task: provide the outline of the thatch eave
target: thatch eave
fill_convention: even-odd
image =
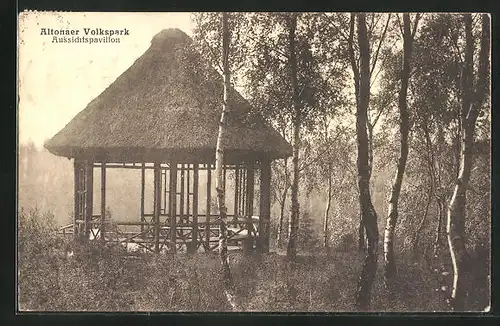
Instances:
[[[178,163],[193,163],[206,164],[215,163],[215,150],[207,148],[176,149],[174,148],[167,149],[147,148],[88,148],[82,149],[67,147],[54,147],[44,146],[48,151],[54,155],[81,160],[87,160],[97,162],[120,163],[153,163],[155,162],[166,163],[174,161]],[[250,150],[233,150],[225,150],[225,160],[227,164],[231,164],[257,162],[266,159],[277,159],[289,157],[289,153],[265,152],[258,152]]]

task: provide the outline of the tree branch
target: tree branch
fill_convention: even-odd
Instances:
[[[215,58],[219,57],[214,53],[214,50],[208,43],[205,38],[205,37],[200,38],[203,40],[205,46],[210,52],[214,59],[212,60],[213,64],[215,64],[219,70],[220,73],[224,72],[223,71],[223,69],[219,61],[215,59]]]
[[[299,172],[301,172],[307,168],[307,167],[316,162],[325,154],[329,153],[332,148],[330,147],[332,146],[326,146],[326,147],[323,151],[316,155],[316,157],[310,161],[302,164],[303,165],[299,168]],[[341,134],[340,130],[338,131],[334,139],[330,139],[331,142],[336,141],[339,137]]]
[[[377,115],[372,123],[372,128],[374,128],[378,121],[381,115],[384,110],[385,106],[381,106],[380,110],[378,111]]]
[[[373,58],[372,66],[370,70],[370,79],[375,68],[377,62],[380,49],[385,37],[387,31],[391,16],[390,12],[388,15],[387,21],[385,25],[384,29],[378,44],[377,49]]]
[[[374,78],[371,78],[370,84],[370,88],[372,87],[376,80],[377,80],[378,76],[383,69],[381,68],[379,68],[376,73]],[[381,64],[382,66],[385,62],[385,57]]]
[[[252,36],[248,34],[245,36],[247,37],[257,44],[261,44],[268,50],[270,49],[275,51],[278,54],[282,56],[282,58],[278,58],[282,63],[286,63],[287,62],[286,59],[288,59],[288,55],[287,55],[279,49],[277,45],[275,44],[271,47],[266,43],[258,40]]]
[[[449,40],[455,48],[457,52],[455,54],[457,58],[460,62],[461,65],[463,65],[464,61],[462,59],[462,54],[460,48],[455,40],[452,39],[451,34],[450,36],[448,32],[447,36]]]
[[[416,33],[419,21],[422,16],[420,13],[417,13],[416,15],[414,24],[412,34],[411,32],[412,38],[413,41],[414,39],[414,37]]]
[[[354,46],[353,48],[355,18],[355,14],[351,13],[350,20],[350,26],[348,44],[349,53],[349,57],[354,76],[355,86],[355,93],[356,103],[358,103],[359,83],[359,71],[354,52]]]
[[[466,116],[466,120],[470,125],[475,124],[481,108],[484,102],[489,87],[488,81],[490,42],[490,35],[489,18],[488,14],[482,14],[482,28],[480,46],[478,76],[478,80],[476,84],[476,88],[473,92],[473,97],[472,104]]]
[[[403,34],[404,36],[403,25],[402,27],[401,22],[399,16],[400,15],[396,15],[397,19],[397,22],[402,36]]]
[[[343,33],[341,29],[340,29],[336,26],[331,18],[325,13],[322,14],[327,18],[327,19],[329,23],[336,31],[339,34],[343,37],[345,41],[349,42],[349,38]]]

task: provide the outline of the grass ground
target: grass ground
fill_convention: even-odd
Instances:
[[[222,289],[220,263],[216,254],[205,253],[168,255],[140,254],[131,257],[121,248],[103,248],[96,244],[75,247],[55,234],[50,224],[36,214],[21,214],[18,242],[18,266],[19,304],[20,310],[47,311],[200,311],[222,312],[230,310]],[[275,312],[344,312],[355,311],[353,302],[363,257],[357,250],[327,251],[317,248],[309,252],[301,252],[295,262],[289,262],[282,251],[261,255],[256,254],[246,255],[240,252],[230,252],[229,259],[238,298],[244,311]],[[392,294],[388,294],[382,279],[382,256],[379,257],[379,266],[372,293],[371,311],[418,312],[449,311],[446,299],[450,292],[451,274],[448,254],[444,251],[440,257],[429,259],[424,256],[418,258],[401,253],[397,254],[397,275],[393,281]],[[469,276],[470,287],[467,302],[468,310],[482,311],[489,303],[489,293],[488,268],[485,263],[487,255],[483,254],[471,260],[471,270],[478,270]],[[66,254],[70,248],[75,254],[70,257]]]
[[[88,311],[228,311],[229,307],[221,290],[219,263],[216,255],[203,254],[167,256],[141,255],[131,258],[116,252],[101,252],[95,249],[69,258],[59,257],[45,257],[38,260],[40,264],[27,273],[21,273],[20,284],[20,307],[27,310]],[[237,252],[231,253],[229,258],[236,287],[236,292],[246,311],[281,312],[299,311],[304,312],[343,312],[354,311],[353,301],[362,259],[358,252],[335,252],[328,254],[318,251],[313,254],[299,255],[296,262],[290,262],[280,253],[246,256]],[[445,311],[449,310],[444,293],[430,270],[421,262],[403,260],[398,261],[398,274],[395,280],[395,289],[392,296],[388,296],[382,281],[380,265],[372,295],[371,311]]]

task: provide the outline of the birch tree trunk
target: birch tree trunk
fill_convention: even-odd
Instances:
[[[328,226],[329,218],[329,214],[331,205],[332,191],[332,177],[331,173],[332,168],[330,162],[328,170],[328,182],[327,197],[327,201],[325,209],[324,222],[323,228],[324,238],[324,248],[328,248],[329,247],[328,243],[329,233]]]
[[[438,254],[441,246],[442,241],[441,238],[441,233],[443,222],[444,200],[440,199],[442,198],[437,198],[437,215],[438,219],[435,232],[434,249],[433,251],[434,257],[438,258]]]
[[[370,97],[370,56],[365,14],[357,14],[358,38],[358,43],[360,51],[359,90],[356,117],[356,125],[358,152],[357,163],[360,210],[368,241],[366,253],[356,293],[356,306],[362,310],[367,308],[370,303],[372,286],[374,281],[377,267],[378,243],[379,235],[377,223],[377,215],[372,204],[370,192],[369,149],[367,130],[367,116]]]
[[[299,158],[300,132],[300,103],[298,85],[297,75],[296,42],[295,37],[297,21],[297,13],[293,13],[287,18],[288,22],[289,32],[288,38],[289,44],[289,61],[291,76],[290,75],[293,92],[294,115],[293,120],[293,156],[292,160],[293,166],[293,177],[291,189],[291,210],[290,229],[289,240],[287,250],[287,257],[292,260],[295,260],[297,249],[297,242],[299,223],[298,183],[299,179],[299,167],[298,162]]]
[[[288,190],[288,168],[287,164],[288,162],[288,158],[284,158],[284,173],[285,177],[284,188],[280,204],[280,216],[277,234],[277,244],[278,248],[281,248],[282,242],[283,227],[284,215],[285,206]]]
[[[216,186],[219,214],[219,255],[222,266],[224,289],[227,299],[233,310],[239,309],[235,299],[233,282],[228,258],[227,239],[228,234],[227,225],[227,208],[225,202],[224,173],[223,174],[224,158],[224,154],[227,137],[227,120],[230,113],[229,102],[230,81],[229,62],[229,42],[228,13],[224,12],[222,15],[222,34],[223,78],[224,88],[223,93],[223,106],[220,121],[216,149],[216,167],[215,171],[216,177]]]
[[[465,243],[466,195],[473,163],[473,154],[474,136],[476,121],[486,96],[488,85],[490,34],[489,14],[482,14],[482,29],[480,47],[478,76],[475,90],[473,90],[473,65],[474,43],[472,31],[472,14],[464,14],[465,30],[465,58],[462,73],[461,95],[462,99],[460,116],[462,133],[459,171],[452,197],[449,204],[447,217],[447,235],[453,267],[454,276],[451,297],[451,304],[454,311],[464,311],[466,291],[466,283],[464,278],[467,253]]]

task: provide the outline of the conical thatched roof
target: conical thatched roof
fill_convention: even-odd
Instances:
[[[219,120],[222,107],[223,84],[221,75],[205,62],[194,48],[192,41],[185,33],[178,29],[168,29],[162,31],[153,38],[150,48],[129,68],[49,141],[44,146],[53,154],[68,157],[102,159],[115,162],[142,161],[151,162],[157,160],[166,161],[172,158],[178,161],[193,162],[212,162],[215,152]],[[277,158],[291,156],[291,147],[278,133],[251,110],[248,102],[236,91],[232,90],[231,112],[229,124],[226,156],[229,161],[236,162],[248,155]]]

